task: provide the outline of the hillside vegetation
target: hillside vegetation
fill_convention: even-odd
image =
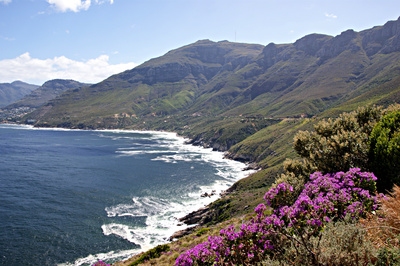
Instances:
[[[265,46],[254,44],[233,43],[227,41],[215,42],[204,40],[173,50],[160,57],[152,59],[133,69],[112,76],[97,84],[68,90],[56,98],[48,102],[24,118],[37,121],[36,126],[79,128],[84,129],[117,128],[173,131],[190,138],[190,143],[226,152],[226,157],[251,163],[250,167],[260,169],[257,173],[238,182],[231,187],[224,197],[211,204],[206,212],[202,213],[201,226],[222,226],[217,224],[233,218],[238,223],[248,215],[264,217],[265,213],[250,213],[261,203],[267,190],[283,181],[291,185],[296,194],[288,197],[287,206],[292,208],[313,171],[322,171],[322,178],[328,178],[327,174],[342,171],[349,171],[350,167],[368,166],[369,143],[365,142],[376,122],[385,114],[378,111],[367,119],[368,123],[364,125],[351,114],[342,114],[356,110],[360,106],[368,106],[366,113],[375,110],[374,104],[386,108],[400,101],[400,19],[360,32],[348,30],[337,36],[310,34],[290,44],[269,44]],[[298,263],[298,251],[295,244],[286,256]],[[347,232],[349,224],[328,225],[331,233],[340,228]],[[357,170],[351,170],[352,179],[358,180],[365,175]],[[309,253],[306,261],[315,263],[319,258]],[[369,253],[363,253],[371,263],[377,258]],[[341,121],[349,120],[349,127],[343,131]],[[361,186],[356,189],[366,189],[372,194],[376,190]],[[388,189],[387,185],[381,186],[378,179],[378,190]],[[313,242],[316,235],[310,234],[307,239]],[[307,252],[308,242],[301,247]],[[368,207],[368,214],[375,210]],[[350,205],[358,201],[348,200]],[[357,230],[353,232],[355,236],[360,235]]]
[[[400,261],[400,207],[400,201],[398,173],[398,158],[387,160],[400,153],[400,148],[389,145],[378,147],[379,139],[396,142],[399,129],[397,125],[400,112],[400,105],[394,105],[387,109],[376,107],[365,107],[353,112],[341,114],[337,119],[322,119],[316,123],[313,131],[299,131],[296,135],[293,148],[302,160],[287,160],[282,175],[270,189],[257,190],[260,201],[253,213],[243,213],[240,218],[233,218],[210,227],[196,228],[193,234],[166,245],[157,247],[141,255],[115,265],[261,265],[397,265]],[[367,170],[376,168],[376,154],[388,159],[381,160],[386,172],[391,172],[395,175],[381,175],[377,178],[372,172],[361,171],[360,166]],[[376,193],[382,184],[395,190],[387,196]],[[349,167],[347,171],[334,170]],[[347,138],[346,142],[340,141],[342,137]],[[390,166],[385,164],[390,161]]]

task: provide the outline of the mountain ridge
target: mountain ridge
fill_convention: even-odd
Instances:
[[[335,115],[357,105],[380,102],[386,105],[396,102],[395,98],[387,97],[392,93],[396,94],[400,88],[397,78],[400,67],[400,19],[361,31],[347,30],[336,36],[320,34],[309,34],[290,44],[277,44],[271,43],[265,46],[254,44],[234,43],[226,41],[217,42],[203,40],[172,50],[160,57],[151,59],[139,66],[112,76],[97,84],[66,91],[62,96],[50,101],[27,117],[38,121],[37,125],[85,128],[122,128],[168,130],[188,136],[205,145],[212,145],[217,142],[221,150],[225,150],[269,124],[262,119],[276,119]],[[385,95],[376,90],[373,101],[366,96],[372,91],[388,83],[392,86],[387,86]],[[229,126],[231,131],[241,136],[233,141],[227,140]]]

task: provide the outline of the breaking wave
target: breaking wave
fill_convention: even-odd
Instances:
[[[169,242],[169,238],[174,232],[187,228],[187,226],[179,222],[178,218],[207,205],[219,198],[219,194],[231,186],[234,182],[247,176],[255,171],[243,171],[245,164],[223,158],[225,154],[200,147],[185,144],[186,139],[179,137],[174,133],[158,132],[148,132],[108,130],[97,132],[98,136],[104,138],[110,138],[115,141],[122,140],[135,140],[133,144],[118,148],[115,152],[116,156],[132,157],[133,158],[144,155],[152,155],[151,161],[156,161],[168,164],[178,164],[182,162],[197,163],[193,168],[203,165],[211,165],[215,170],[213,181],[206,185],[196,187],[197,189],[181,193],[172,197],[149,195],[133,197],[128,201],[105,207],[106,222],[101,227],[102,233],[106,236],[117,236],[141,247],[137,249],[118,251],[111,251],[107,253],[101,253],[76,260],[72,265],[84,265],[91,264],[99,260],[108,261],[122,260],[161,244]],[[202,193],[216,191],[215,195],[208,197],[201,197]]]

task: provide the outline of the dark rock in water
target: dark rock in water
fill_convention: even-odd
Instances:
[[[246,168],[243,169],[243,171],[252,170],[259,170],[260,168],[258,164],[256,163],[252,163],[248,164]]]
[[[210,197],[210,195],[206,192],[202,194],[201,197]]]
[[[171,241],[174,239],[180,238],[191,233],[202,225],[203,225],[206,218],[209,213],[210,209],[209,207],[203,207],[196,211],[192,212],[187,215],[183,217],[178,219],[179,221],[184,223],[188,225],[196,225],[182,230],[180,230],[174,233],[169,239]]]
[[[203,207],[196,211],[192,212],[187,215],[183,217],[178,219],[179,221],[184,223],[188,225],[192,225],[197,223],[201,224],[201,221],[205,218],[208,213],[210,209],[209,207]]]
[[[168,240],[171,241],[175,239],[181,238],[182,237],[191,233],[199,227],[197,226],[192,226],[194,227],[190,227],[183,230],[180,230],[176,232],[171,236],[170,237]]]
[[[216,195],[216,190],[212,190],[212,192],[210,193],[206,192],[202,194],[201,193],[201,197],[210,197]]]

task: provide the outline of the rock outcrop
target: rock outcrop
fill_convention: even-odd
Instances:
[[[192,212],[187,215],[183,217],[178,219],[179,221],[184,223],[188,225],[201,224],[203,224],[202,220],[203,221],[207,215],[209,213],[210,209],[209,207],[205,207],[201,208],[196,211]]]

